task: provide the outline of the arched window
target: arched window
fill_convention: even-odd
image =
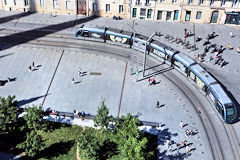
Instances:
[[[213,11],[215,12],[212,12],[211,22],[209,23],[217,23],[218,17],[218,11]]]

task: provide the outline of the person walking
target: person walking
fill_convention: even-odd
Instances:
[[[151,78],[149,76],[148,81],[148,86],[152,85],[151,84]]]
[[[185,28],[184,30],[184,34],[186,34],[187,33],[187,29]]]
[[[32,66],[31,65],[28,67],[31,72],[32,72]]]
[[[35,68],[34,60],[32,63],[32,67]]]
[[[233,37],[233,33],[231,32],[229,33],[231,38]]]
[[[74,77],[72,77],[72,84],[75,84],[74,79]]]
[[[189,146],[186,146],[186,152],[187,154],[191,151],[190,150]]]
[[[183,128],[183,122],[181,120],[179,124],[180,128]]]
[[[80,67],[78,70],[78,74],[80,78],[82,76],[81,69]]]
[[[160,104],[159,101],[157,101],[156,108],[160,108]]]

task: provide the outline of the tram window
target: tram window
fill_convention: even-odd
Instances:
[[[83,32],[82,36],[85,37],[89,37],[89,35],[88,31],[83,31]]]
[[[220,111],[220,106],[218,102],[216,104],[216,108],[218,111],[219,113]]]
[[[227,111],[227,115],[233,115],[234,113],[234,109],[232,108],[228,108]]]

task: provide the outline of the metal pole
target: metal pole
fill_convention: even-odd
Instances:
[[[129,27],[133,33],[133,41],[132,46],[131,57],[130,55],[131,59],[131,65],[130,63],[131,67],[131,73],[130,73],[132,76],[133,72],[133,56],[134,58],[133,54],[134,56],[134,51],[135,39],[136,31],[127,23],[126,23]]]
[[[194,45],[196,48],[196,43],[195,30],[195,23],[193,23],[193,28],[194,40]]]
[[[136,77],[136,81],[137,83],[139,72],[139,65],[140,51],[140,43],[138,43],[138,51],[137,64],[137,68]]]
[[[145,44],[144,58],[143,67],[143,77],[145,77],[145,71],[146,57],[147,45],[149,45],[149,42],[152,40],[153,36],[157,33],[153,33],[148,39]]]

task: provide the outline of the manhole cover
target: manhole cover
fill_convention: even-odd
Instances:
[[[90,72],[90,75],[101,75],[101,72]]]

